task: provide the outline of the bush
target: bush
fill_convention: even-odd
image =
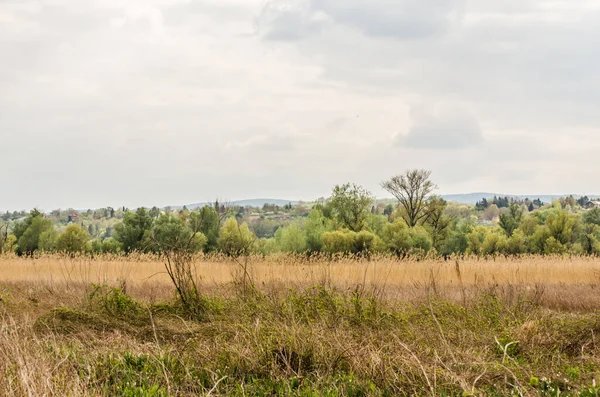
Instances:
[[[275,235],[275,238],[280,251],[291,253],[303,253],[308,249],[306,235],[298,223],[294,223],[294,224],[278,230]]]
[[[53,228],[47,230],[40,234],[39,241],[39,249],[46,252],[52,252],[56,250],[58,236],[58,232]]]
[[[400,254],[408,252],[412,248],[410,236],[408,232],[408,227],[405,221],[401,218],[397,218],[393,223],[387,225],[383,233],[382,238],[388,249],[396,254]]]
[[[70,253],[82,252],[86,250],[88,242],[90,238],[87,231],[77,224],[70,224],[65,230],[65,231],[58,236],[56,243],[56,249],[59,251]]]
[[[117,253],[119,252],[121,248],[121,244],[113,238],[108,238],[102,241],[102,252],[107,253]]]
[[[355,252],[356,247],[355,242],[356,237],[356,233],[345,229],[340,231],[328,232],[324,233],[322,237],[323,245],[323,251],[330,253],[351,253]]]
[[[526,252],[527,246],[527,240],[522,230],[516,229],[513,234],[507,241],[506,246],[506,253],[512,255],[518,255]]]
[[[508,242],[506,236],[495,231],[486,235],[483,242],[481,246],[481,254],[486,255],[492,255],[501,254],[505,252],[507,248]]]
[[[563,244],[553,237],[549,237],[546,241],[545,244],[544,253],[550,255],[562,254],[566,252],[567,251],[567,247]]]
[[[388,250],[397,255],[403,255],[415,250],[421,250],[427,252],[431,250],[433,243],[430,235],[423,227],[419,226],[409,228],[403,218],[398,218],[392,223],[387,225],[387,226],[384,230],[382,238]]]
[[[483,248],[484,242],[489,232],[488,228],[481,226],[473,228],[471,232],[467,235],[468,245],[468,252],[475,255],[479,255],[483,254]]]
[[[235,218],[231,217],[225,223],[221,229],[218,243],[221,250],[226,254],[233,257],[237,257],[250,254],[252,248],[256,239],[255,235],[250,231],[246,223],[239,225]]]
[[[5,253],[12,253],[16,252],[18,248],[17,243],[17,239],[15,235],[13,234],[9,234],[6,239],[2,248],[2,252]]]

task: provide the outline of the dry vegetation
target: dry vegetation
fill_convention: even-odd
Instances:
[[[75,257],[45,256],[32,259],[9,257],[0,258],[0,395],[63,396],[270,395],[329,396],[462,395],[554,395],[597,395],[596,378],[600,370],[600,289],[598,285],[600,258],[539,257],[453,260],[372,258],[318,258],[282,257],[250,258],[249,265],[256,288],[249,290],[240,286],[239,264],[224,257],[197,257],[195,263],[205,309],[202,317],[186,313],[177,301],[159,257]]]

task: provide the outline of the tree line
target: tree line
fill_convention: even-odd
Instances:
[[[394,204],[387,204],[381,212],[373,194],[361,186],[350,183],[335,186],[327,199],[320,200],[309,208],[290,205],[282,210],[295,215],[282,221],[261,218],[245,221],[247,215],[243,208],[227,208],[223,203],[192,210],[148,209],[139,207],[136,211],[104,209],[103,215],[119,220],[109,232],[99,236],[90,223],[87,228],[71,220],[60,234],[51,220],[37,210],[31,211],[24,220],[11,224],[0,224],[0,247],[3,252],[14,252],[20,255],[30,255],[36,252],[57,252],[120,253],[145,252],[162,253],[184,247],[186,252],[220,252],[233,256],[255,253],[265,255],[281,252],[304,254],[316,253],[351,254],[388,253],[400,256],[429,254],[447,256],[454,254],[492,255],[561,254],[600,255],[600,209],[578,210],[581,203],[571,197],[546,205],[537,200],[516,201],[506,198],[484,199],[469,209],[452,205],[433,193],[438,188],[431,180],[431,172],[424,170],[409,170],[381,183],[382,187],[394,197]],[[264,210],[276,215],[280,207],[265,206]]]

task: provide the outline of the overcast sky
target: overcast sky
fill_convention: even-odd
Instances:
[[[350,181],[363,185],[379,196],[385,196],[378,183],[408,168],[430,168],[441,193],[484,191],[507,193],[592,193],[599,191],[600,110],[600,2],[596,0],[43,0],[0,0],[0,210],[42,208],[172,205],[215,200],[253,198],[311,199],[328,195],[333,185]]]

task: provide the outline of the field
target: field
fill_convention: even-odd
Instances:
[[[153,256],[97,257],[44,256],[36,258],[2,257],[0,261],[0,395],[33,396],[74,396],[261,395],[336,396],[453,395],[597,395],[596,379],[600,370],[600,347],[596,343],[600,330],[600,259],[575,257],[459,258],[446,261],[437,259],[353,258],[307,258],[286,256],[252,257],[247,261],[254,288],[241,283],[241,264],[224,257],[196,257],[194,262],[203,304],[202,314],[186,312],[178,302],[161,259]]]

